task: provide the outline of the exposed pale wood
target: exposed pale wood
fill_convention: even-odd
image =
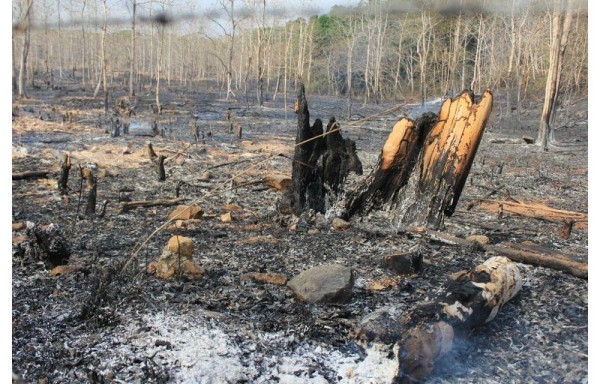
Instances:
[[[465,337],[469,330],[489,322],[494,319],[500,309],[520,291],[523,283],[518,267],[506,257],[492,257],[471,270],[453,274],[453,278],[441,295],[431,301],[420,305],[398,325],[407,330],[397,344],[399,348],[398,357],[399,372],[394,382],[405,383],[418,383],[427,378],[434,368],[437,361],[452,349],[454,339],[459,333]]]
[[[280,174],[269,174],[264,177],[263,180],[266,185],[277,190],[287,190],[291,183],[291,179],[289,176]]]
[[[176,205],[181,202],[185,200],[184,198],[176,198],[172,199],[163,199],[153,200],[137,201],[125,202],[121,203],[121,213],[140,207],[146,207],[163,206],[171,206]]]
[[[493,212],[497,212],[500,205],[502,205],[504,213],[510,213],[523,216],[536,218],[561,223],[568,221],[574,221],[574,228],[588,229],[588,214],[574,211],[556,209],[539,203],[529,203],[505,200],[491,200],[485,199],[481,205],[482,208]]]

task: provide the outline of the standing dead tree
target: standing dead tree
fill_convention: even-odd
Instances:
[[[378,164],[370,175],[357,188],[346,195],[344,203],[345,209],[349,216],[359,213],[366,214],[375,208],[380,209],[385,207],[389,210],[395,224],[410,226],[426,226],[432,228],[440,228],[444,215],[449,216],[453,214],[466,181],[492,107],[492,93],[487,89],[478,104],[474,102],[474,96],[471,92],[465,91],[453,100],[448,99],[443,103],[439,115],[425,114],[415,121],[404,118],[397,122],[383,147]]]
[[[151,143],[147,143],[147,151],[150,161],[156,166],[156,170],[158,175],[158,181],[166,181],[166,175],[164,165],[165,160],[166,156],[162,155],[158,156],[155,152]]]
[[[70,155],[65,153],[64,160],[61,164],[61,170],[58,182],[58,188],[62,196],[68,193],[68,179],[70,170],[72,165]]]
[[[342,193],[344,181],[351,171],[362,175],[362,165],[356,153],[356,146],[353,140],[342,138],[341,129],[335,118],[331,118],[324,134],[322,120],[316,119],[311,127],[309,121],[310,116],[303,83],[299,83],[295,108],[298,118],[298,123],[294,156],[292,168],[292,185],[278,206],[284,211],[291,210],[294,214],[299,215],[304,211],[310,209],[323,213],[338,197]]]

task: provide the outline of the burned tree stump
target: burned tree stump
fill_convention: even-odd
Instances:
[[[349,215],[368,212],[375,208],[380,209],[385,206],[389,209],[394,223],[398,225],[439,228],[443,221],[443,217],[452,215],[455,209],[467,178],[492,108],[492,93],[487,89],[478,105],[474,101],[474,97],[471,92],[465,91],[453,100],[448,99],[443,103],[437,120],[433,114],[425,114],[415,121],[403,118],[394,127],[384,146],[377,166],[359,187],[345,197],[345,208]]]
[[[97,180],[92,171],[88,168],[81,168],[81,176],[85,181],[87,192],[85,214],[89,217],[94,217],[96,214],[97,185]]]
[[[61,170],[58,182],[58,188],[62,196],[68,193],[68,179],[70,170],[72,165],[71,160],[69,154],[65,154],[63,162],[61,164]]]
[[[154,151],[151,143],[147,143],[147,151],[150,161],[155,165],[157,173],[158,179],[160,181],[166,181],[166,175],[164,165],[165,160],[166,156],[162,155],[158,156]]]
[[[26,222],[26,231],[28,238],[32,241],[27,252],[35,259],[43,261],[47,268],[51,269],[59,265],[63,265],[67,264],[71,254],[71,250],[70,246],[61,230],[57,224],[41,225],[36,225],[31,222]]]
[[[325,134],[323,132],[323,124],[321,119],[316,119],[311,127],[309,121],[310,115],[306,99],[304,85],[299,83],[295,105],[295,110],[298,115],[296,142],[292,167],[292,176],[291,185],[286,194],[280,203],[280,208],[290,208],[295,215],[299,215],[304,211],[311,209],[322,213],[337,200],[337,196],[343,191],[343,185],[350,171],[362,175],[362,165],[356,153],[356,146],[353,140],[342,138],[341,129],[335,118],[331,118],[327,126]]]

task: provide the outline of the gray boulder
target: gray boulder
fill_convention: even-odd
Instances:
[[[351,268],[336,264],[328,264],[314,267],[297,275],[290,280],[287,285],[293,290],[299,300],[314,303],[328,303],[332,304],[349,302],[352,296],[353,278],[353,272]]]

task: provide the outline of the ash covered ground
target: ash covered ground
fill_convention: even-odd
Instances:
[[[298,218],[278,213],[275,208],[282,192],[266,188],[260,181],[269,173],[291,173],[291,160],[280,153],[292,158],[296,124],[292,97],[286,114],[281,96],[262,107],[224,101],[221,93],[166,91],[163,97],[165,112],[158,119],[166,137],[109,136],[100,103],[72,88],[35,91],[30,99],[13,103],[12,173],[50,169],[50,179],[12,181],[12,221],[59,225],[73,250],[69,263],[82,268],[54,277],[41,261],[28,257],[23,232],[13,232],[12,285],[12,371],[25,382],[72,383],[176,383],[272,382],[291,383],[388,383],[394,375],[393,346],[360,342],[350,336],[362,318],[387,305],[404,312],[443,290],[448,274],[475,266],[490,257],[478,248],[451,247],[393,230],[384,211],[352,220],[350,228],[338,232],[322,214]],[[536,136],[539,106],[527,105],[520,121],[493,111],[455,215],[445,220],[445,231],[461,237],[476,234],[488,235],[492,243],[527,241],[587,262],[587,227],[575,227],[568,241],[557,235],[563,224],[505,213],[502,218],[478,202],[482,199],[516,199],[570,211],[587,212],[587,103],[587,99],[558,114],[557,136],[565,145],[544,153],[523,141],[522,136]],[[559,271],[518,263],[525,284],[520,294],[502,309],[495,320],[462,338],[437,366],[427,383],[588,382],[588,322],[587,281]],[[354,104],[349,122],[345,100],[307,94],[311,119],[337,117],[344,136],[355,140],[366,175],[376,163],[383,142],[399,115],[419,113],[409,106],[373,119],[362,119],[406,101],[381,105]],[[353,268],[355,280],[352,299],[348,304],[320,305],[299,302],[288,287],[239,279],[246,272],[279,273],[291,277],[311,267],[332,262]],[[194,239],[194,261],[206,270],[201,280],[177,278],[166,281],[147,275],[146,264],[157,258],[169,238],[176,234]],[[178,227],[170,224],[149,238],[166,220],[173,207],[139,208],[120,214],[120,199],[143,200],[175,197],[177,191],[188,203],[208,194],[198,203],[205,212],[200,220]],[[98,172],[98,202],[109,201],[104,217],[77,218],[83,211],[77,166],[94,163]],[[381,256],[418,246],[424,246],[425,267],[420,274],[398,277],[381,266]],[[145,153],[146,142],[151,140],[157,153],[167,155],[167,181],[159,182]],[[73,157],[68,196],[61,196],[55,185],[64,151]],[[137,121],[151,121],[150,96],[137,98]],[[225,116],[228,107],[243,130],[242,140],[235,140]],[[197,119],[205,140],[191,145],[190,120]],[[395,283],[387,289],[373,289],[371,282],[393,277]],[[118,269],[144,239],[146,243],[124,271]],[[76,111],[73,124],[61,120],[66,111]],[[231,210],[232,222],[222,222],[219,215]],[[364,176],[352,176],[347,183],[352,186]],[[220,192],[236,184],[238,189]]]

